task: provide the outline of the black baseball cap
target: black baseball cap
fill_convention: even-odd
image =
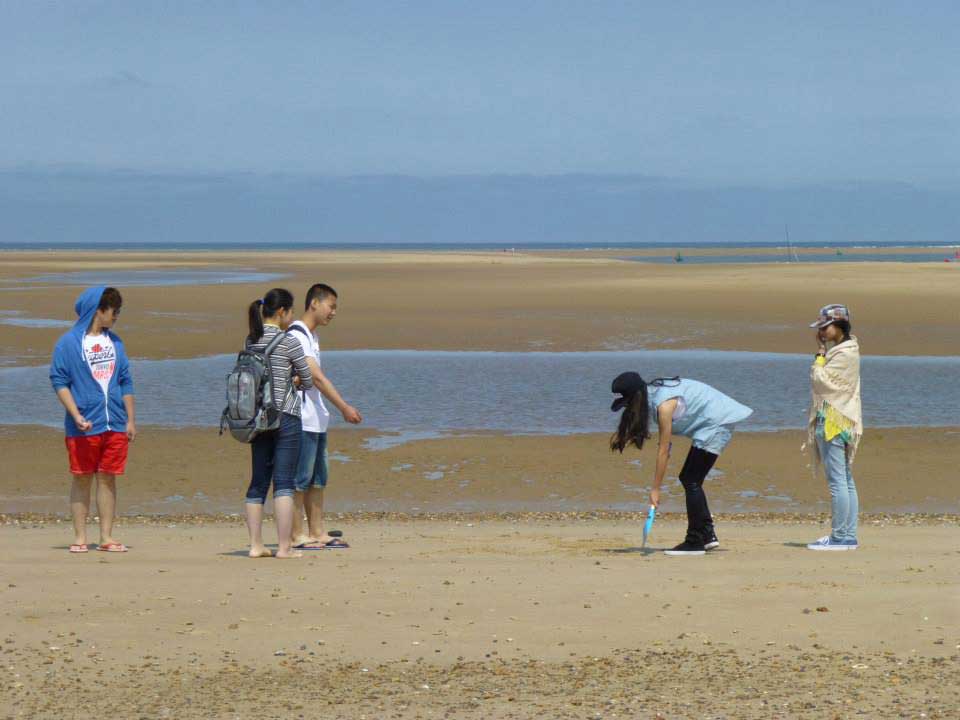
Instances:
[[[610,391],[621,396],[613,401],[611,407],[611,411],[615,412],[620,410],[632,400],[633,396],[647,384],[637,372],[629,371],[619,374],[612,382]]]

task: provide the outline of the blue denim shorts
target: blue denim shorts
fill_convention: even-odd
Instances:
[[[720,425],[711,433],[706,433],[704,437],[695,437],[693,440],[693,446],[719,456],[731,440],[735,425]]]
[[[313,487],[323,488],[327,485],[328,477],[327,444],[327,434],[307,431],[302,431],[300,452],[296,475],[295,485],[298,492],[303,492]]]

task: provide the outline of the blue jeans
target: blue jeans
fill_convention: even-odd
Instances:
[[[302,427],[301,418],[282,412],[279,429],[258,435],[251,444],[252,474],[250,485],[246,494],[246,503],[264,504],[272,481],[274,489],[274,498],[294,495],[297,464],[300,450]]]
[[[829,442],[825,440],[823,421],[817,423],[815,435],[821,461],[823,465],[831,498],[832,522],[831,542],[856,542],[858,523],[858,495],[846,454],[846,444],[840,435],[836,436]]]
[[[303,493],[313,487],[323,488],[327,485],[328,475],[327,448],[327,434],[308,431],[303,431],[295,484],[296,490]]]

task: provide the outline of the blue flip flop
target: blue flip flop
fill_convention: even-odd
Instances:
[[[350,545],[344,541],[337,537],[334,538],[322,545],[320,549],[345,549],[350,547]]]
[[[305,550],[319,550],[342,549],[350,548],[349,544],[337,537],[335,537],[326,543],[312,544],[304,544],[295,546],[296,549]]]

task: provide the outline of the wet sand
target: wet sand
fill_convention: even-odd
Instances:
[[[94,270],[244,268],[290,275],[273,283],[291,288],[299,297],[312,282],[328,282],[341,292],[341,315],[324,333],[324,346],[340,349],[571,350],[686,348],[807,352],[814,346],[807,325],[821,305],[842,300],[851,306],[864,354],[942,355],[960,353],[954,308],[960,305],[959,263],[861,263],[740,265],[655,265],[616,260],[616,253],[458,253],[317,251],[310,254],[182,252],[172,253],[4,252],[0,269],[0,311],[24,311],[29,318],[71,319],[79,286],[55,286],[11,291],[15,280],[52,272]],[[188,287],[132,287],[124,289],[125,305],[118,331],[135,357],[187,357],[228,352],[238,347],[245,333],[245,307],[267,289],[263,284],[225,284]],[[0,359],[7,363],[44,363],[62,329],[0,326]]]
[[[615,510],[645,510],[655,461],[655,447],[618,455],[608,452],[605,434],[554,437],[487,434],[410,442],[383,450],[370,450],[366,443],[376,433],[334,427],[329,435],[331,481],[326,494],[328,509],[337,512],[387,512],[408,513]],[[120,514],[239,513],[249,477],[249,448],[209,428],[178,430],[145,426],[131,449],[127,475],[120,481]],[[914,512],[960,514],[954,470],[960,465],[960,428],[896,428],[868,430],[854,467],[863,512],[881,513]],[[829,513],[829,499],[822,473],[815,474],[808,455],[800,450],[806,435],[799,430],[773,433],[738,433],[706,483],[712,509],[719,512],[756,512]],[[0,450],[5,470],[0,476],[0,512],[66,513],[69,482],[62,432],[52,428],[7,426],[0,429]],[[686,440],[675,444],[662,505],[665,512],[683,512],[683,492],[676,478],[688,447]]]
[[[591,520],[343,522],[350,550],[317,551],[296,562],[244,558],[245,531],[240,523],[125,522],[117,532],[132,548],[128,554],[68,555],[69,530],[63,524],[21,523],[0,526],[0,542],[10,550],[0,559],[3,672],[0,716],[14,718],[94,717],[155,718],[703,718],[951,718],[959,705],[958,558],[955,523],[899,520],[865,523],[856,553],[812,553],[798,546],[820,533],[814,522],[743,521],[724,525],[721,551],[701,558],[675,558],[640,551],[639,522]],[[683,531],[676,521],[656,525],[651,546],[661,548]]]
[[[211,430],[142,427],[120,488],[118,535],[133,548],[129,554],[69,555],[68,485],[62,432],[51,428],[0,426],[0,542],[0,650],[6,671],[0,684],[0,718],[120,717],[143,718],[739,718],[956,717],[960,655],[960,557],[956,548],[958,428],[869,429],[855,467],[863,514],[860,551],[812,554],[802,545],[825,533],[830,508],[824,480],[810,469],[800,432],[739,433],[707,483],[724,549],[704,558],[677,559],[641,552],[639,511],[646,503],[654,451],[612,456],[603,435],[521,437],[490,434],[416,441],[374,452],[366,445],[375,431],[332,428],[328,508],[353,548],[316,552],[298,561],[250,560],[244,556],[245,530],[236,517],[249,476],[247,448]],[[569,350],[685,347],[800,352],[811,350],[809,317],[826,302],[849,302],[865,354],[942,355],[960,352],[954,309],[960,299],[956,264],[648,265],[615,260],[615,253],[116,253],[4,253],[0,270],[0,311],[23,311],[28,318],[70,319],[78,286],[9,291],[15,278],[80,269],[241,268],[289,273],[279,284],[301,294],[311,282],[327,281],[341,292],[341,315],[323,335],[327,348]],[[134,357],[183,357],[230,352],[244,335],[244,308],[265,286],[127,287],[119,331]],[[0,363],[46,363],[61,329],[0,326]],[[682,491],[674,480],[687,445],[677,446],[652,548],[675,544],[682,534]]]

